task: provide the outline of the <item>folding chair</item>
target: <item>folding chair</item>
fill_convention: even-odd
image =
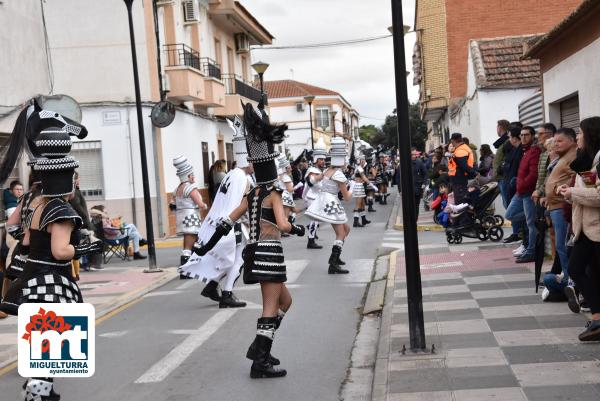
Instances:
[[[103,241],[104,246],[103,253],[103,260],[104,264],[108,264],[114,255],[124,261],[128,261],[130,260],[128,252],[129,244],[129,237],[127,236],[117,239],[107,239],[105,236],[104,229],[102,223],[102,219],[92,218],[92,224],[94,225],[96,236]]]

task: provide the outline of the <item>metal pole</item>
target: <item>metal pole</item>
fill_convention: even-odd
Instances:
[[[264,101],[264,97],[263,78],[263,73],[259,73],[260,86],[261,96],[260,103],[259,101],[258,108],[262,110],[263,110],[265,106]]]
[[[153,228],[152,214],[150,193],[148,171],[145,138],[142,113],[140,89],[135,42],[132,13],[132,5],[134,0],[124,0],[127,8],[130,36],[132,59],[134,80],[136,103],[137,118],[140,147],[140,155],[142,166],[142,179],[144,198],[144,203],[148,248],[148,253],[149,269],[146,269],[145,272],[158,272],[162,270],[157,269],[155,247]]]
[[[312,110],[312,102],[309,102],[309,109],[310,127],[311,146],[311,147],[314,152],[314,146],[313,129]]]
[[[410,342],[410,348],[414,351],[423,351],[426,347],[422,299],[422,294],[417,232],[417,217],[415,213],[415,199],[412,175],[410,126],[409,121],[409,108],[406,78],[405,54],[403,28],[402,0],[391,0],[392,11],[396,100],[397,109],[399,154],[400,160],[403,216],[408,307]]]
[[[163,88],[162,75],[161,54],[160,43],[159,28],[158,21],[157,0],[153,0],[153,14],[155,29],[155,34],[157,54],[157,62],[159,85],[160,100],[163,101],[165,100],[165,93]]]

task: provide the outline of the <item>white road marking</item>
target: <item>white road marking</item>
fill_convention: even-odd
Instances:
[[[99,334],[99,337],[112,338],[116,338],[121,337],[125,335],[130,331],[126,330],[123,330],[125,331],[106,332],[108,333]]]
[[[198,348],[228,321],[239,309],[225,309],[219,311],[208,320],[202,326],[173,349],[167,355],[154,365],[139,378],[134,383],[153,383],[162,381],[182,363]]]
[[[286,283],[290,284],[295,283],[306,267],[308,266],[309,260],[286,260],[287,279]]]
[[[146,298],[149,297],[162,296],[173,295],[178,294],[182,291],[176,290],[166,290],[162,291],[157,291],[151,292],[143,296]]]
[[[177,287],[176,286],[176,290],[183,290],[193,286],[199,283],[199,280],[191,279],[187,279],[189,280],[185,280],[185,282]]]

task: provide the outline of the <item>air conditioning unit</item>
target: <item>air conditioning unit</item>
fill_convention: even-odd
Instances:
[[[304,112],[305,110],[305,104],[303,103],[296,103],[296,108],[297,112]]]
[[[199,22],[199,11],[198,6],[196,0],[184,0],[182,3],[183,8],[184,20],[186,22]]]
[[[243,53],[248,53],[250,50],[250,41],[248,36],[244,33],[237,33],[235,35],[236,51],[238,54]]]

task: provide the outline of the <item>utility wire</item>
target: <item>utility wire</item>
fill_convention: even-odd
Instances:
[[[298,45],[280,46],[270,46],[266,47],[262,46],[252,46],[250,50],[271,50],[294,49],[304,49],[325,48],[351,45],[374,41],[389,38],[393,35],[389,34],[375,37],[362,38],[340,41],[318,43]]]

